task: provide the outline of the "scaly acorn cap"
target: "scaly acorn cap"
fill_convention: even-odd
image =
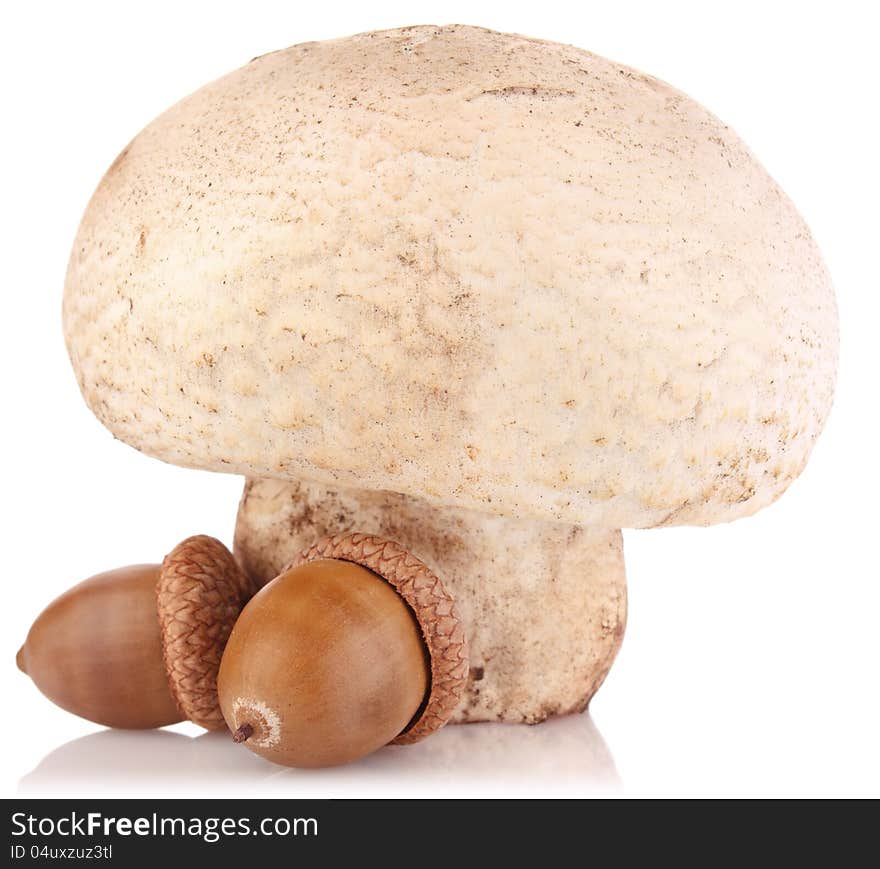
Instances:
[[[241,610],[256,590],[229,550],[217,539],[202,534],[182,541],[164,559],[157,584],[157,605],[162,638],[164,663],[171,692],[182,714],[188,719],[210,731],[226,727],[220,708],[217,692],[217,676],[223,651],[232,628]]]
[[[462,698],[468,675],[468,648],[464,630],[452,596],[435,573],[421,561],[395,542],[380,537],[358,533],[345,533],[324,538],[302,553],[286,570],[317,559],[337,559],[356,563],[368,569],[389,583],[410,607],[419,625],[430,661],[430,683],[425,701],[406,729],[393,740],[393,744],[413,744],[432,734],[446,724]]]

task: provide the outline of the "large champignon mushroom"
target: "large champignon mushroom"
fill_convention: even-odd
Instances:
[[[701,106],[661,81],[572,47],[464,26],[423,26],[300,45],[261,57],[181,101],[135,137],[112,165],[87,208],[71,258],[64,301],[64,331],[81,389],[92,410],[118,438],[166,462],[247,476],[236,535],[236,552],[251,575],[264,583],[323,536],[356,531],[392,539],[437,571],[457,603],[470,645],[469,682],[452,720],[534,721],[584,707],[610,668],[625,626],[625,587],[620,528],[723,522],[752,514],[778,497],[803,468],[829,410],[837,365],[837,316],[831,283],[809,231],[793,206],[734,133]]]

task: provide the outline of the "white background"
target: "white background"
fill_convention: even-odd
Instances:
[[[2,794],[223,796],[661,794],[880,794],[880,569],[878,565],[878,247],[877,74],[871,4],[608,2],[267,2],[19,4],[4,12],[2,44],[2,264],[2,453],[4,458],[2,651]],[[802,210],[825,256],[838,290],[842,324],[841,370],[835,408],[806,471],[780,502],[750,520],[713,528],[625,532],[631,610],[624,649],[590,713],[533,728],[490,725],[450,728],[418,747],[389,749],[348,768],[304,773],[273,767],[217,736],[201,737],[191,725],[149,734],[107,732],[54,708],[14,666],[14,655],[35,615],[67,586],[104,568],[159,558],[181,538],[200,531],[231,541],[240,480],[162,465],[113,440],[84,407],[69,367],[60,331],[60,299],[66,260],[81,211],[105,168],[136,131],[178,98],[261,53],[293,43],[406,24],[466,22],[575,44],[662,77],[704,103],[739,132]]]

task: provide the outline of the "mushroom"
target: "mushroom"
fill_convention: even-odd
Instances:
[[[64,329],[73,366],[87,404],[116,437],[163,461],[247,477],[235,535],[235,551],[250,576],[263,584],[323,536],[355,532],[391,539],[436,571],[455,600],[470,647],[468,684],[451,720],[535,721],[585,707],[612,665],[625,625],[626,595],[621,529],[723,522],[745,517],[774,501],[803,469],[830,408],[836,372],[838,333],[833,286],[803,219],[736,135],[700,105],[661,81],[573,47],[458,25],[412,27],[296,46],[260,57],[181,101],[148,126],[121,152],[99,185],[80,226],[65,282]]]

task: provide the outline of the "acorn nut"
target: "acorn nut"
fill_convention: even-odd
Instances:
[[[252,597],[236,622],[222,658],[218,680],[220,705],[234,739],[267,759],[287,766],[316,767],[348,763],[391,742],[417,742],[443,725],[457,706],[465,686],[468,669],[466,640],[452,599],[433,571],[394,542],[361,534],[347,534],[323,539]]]
[[[102,573],[83,581],[52,602],[35,621],[16,659],[19,668],[30,676],[41,692],[63,709],[105,726],[128,728],[154,728],[189,719],[209,730],[225,726],[217,701],[216,676],[222,652],[234,622],[253,589],[229,550],[215,538],[197,535],[180,543],[161,563],[129,566]]]

